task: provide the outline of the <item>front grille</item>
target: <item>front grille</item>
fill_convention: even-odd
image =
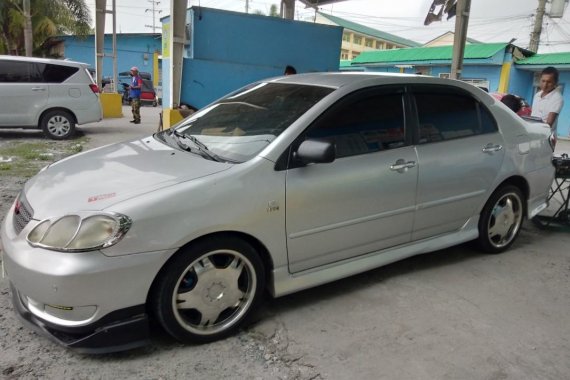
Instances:
[[[19,234],[25,227],[29,223],[33,216],[33,210],[25,198],[24,194],[20,192],[20,195],[17,200],[15,206],[13,222],[16,233]]]

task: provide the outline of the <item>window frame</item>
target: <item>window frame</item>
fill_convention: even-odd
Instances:
[[[306,140],[306,135],[311,129],[316,128],[332,113],[337,112],[360,98],[367,98],[373,96],[379,96],[383,94],[389,94],[400,93],[402,96],[402,113],[404,132],[404,145],[395,149],[407,147],[413,145],[414,131],[413,125],[409,122],[410,108],[409,96],[407,86],[403,84],[388,84],[384,85],[376,85],[359,89],[347,94],[332,104],[302,131],[288,148],[284,152],[276,163],[275,170],[288,170],[305,166],[295,161],[292,156],[302,142]],[[386,150],[380,150],[361,154],[339,157],[338,159],[358,157],[367,154],[381,153]]]
[[[418,146],[429,144],[439,143],[478,136],[485,134],[498,133],[500,130],[497,122],[492,112],[476,97],[470,92],[464,89],[447,85],[435,84],[409,84],[409,98],[410,111],[409,120],[414,132],[413,144]],[[439,141],[434,141],[420,142],[420,117],[417,105],[415,93],[428,93],[432,90],[434,94],[459,95],[469,98],[474,102],[477,115],[478,129],[482,132],[464,136],[458,136],[450,138],[444,138]],[[483,126],[483,117],[482,113],[486,113],[490,122],[492,123],[492,130],[486,132]]]

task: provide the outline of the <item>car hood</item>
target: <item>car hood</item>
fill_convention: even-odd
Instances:
[[[142,139],[109,145],[58,161],[39,173],[26,184],[25,191],[27,200],[34,211],[34,218],[39,219],[82,210],[101,210],[119,202],[165,187],[206,176],[225,170],[234,165],[212,161],[195,154],[174,149],[156,140],[152,136]]]

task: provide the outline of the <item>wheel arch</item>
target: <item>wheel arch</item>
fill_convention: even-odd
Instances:
[[[41,123],[44,117],[48,112],[55,111],[64,111],[68,113],[72,116],[74,124],[77,124],[77,117],[74,112],[67,108],[63,107],[51,107],[41,111],[43,112],[39,115],[38,122],[37,120],[38,127],[41,127]]]
[[[211,239],[221,239],[229,237],[233,237],[241,239],[252,245],[258,254],[263,264],[265,271],[265,285],[267,288],[270,274],[274,265],[268,250],[262,242],[253,236],[244,232],[234,231],[217,231],[219,232],[214,232],[198,237],[181,246],[169,259],[165,261],[161,268],[156,274],[148,291],[147,296],[147,305],[155,287],[157,281],[170,261],[176,256],[181,254],[187,248],[204,240]]]
[[[527,181],[524,177],[518,175],[514,175],[502,181],[494,190],[491,194],[495,193],[499,189],[505,186],[511,185],[516,187],[522,192],[523,198],[524,215],[526,215],[528,206],[527,204],[530,194],[530,187]],[[482,212],[485,206],[486,202],[480,207],[480,212]]]

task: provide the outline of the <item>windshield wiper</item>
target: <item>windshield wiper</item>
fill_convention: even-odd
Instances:
[[[194,152],[193,151],[190,146],[181,140],[189,140],[197,147],[200,154],[204,157],[214,161],[220,162],[224,162],[226,161],[219,156],[211,152],[205,144],[199,140],[194,136],[190,135],[186,135],[177,131],[178,130],[173,129],[171,133],[180,148],[190,152]]]

